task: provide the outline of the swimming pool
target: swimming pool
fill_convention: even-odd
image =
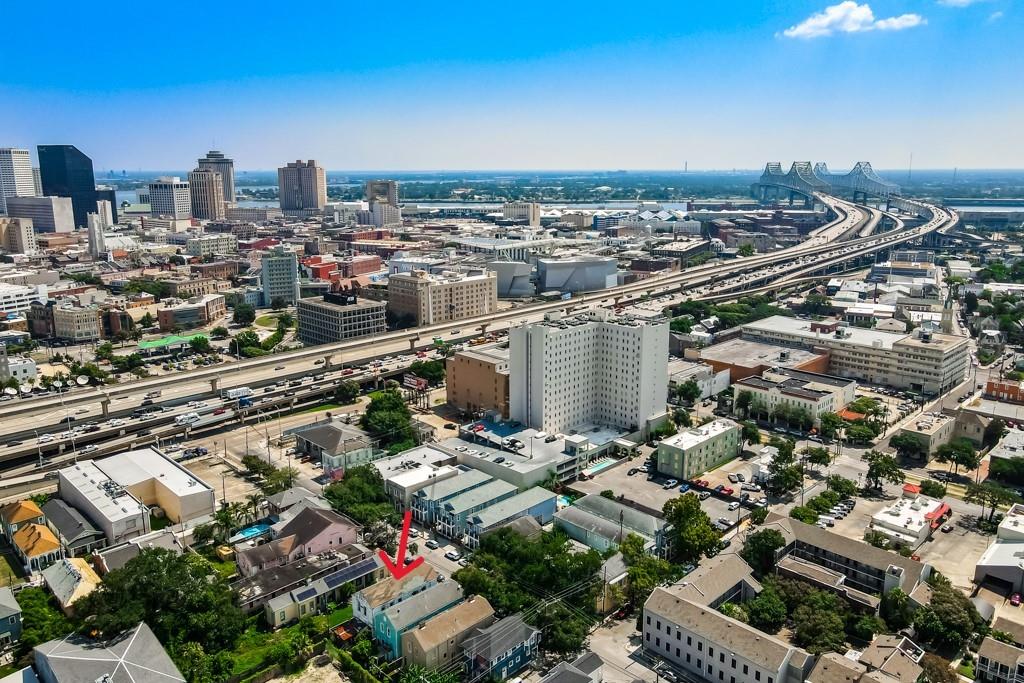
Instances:
[[[606,469],[615,465],[618,461],[614,459],[608,459],[595,464],[583,471],[589,476],[592,476]]]
[[[558,509],[562,509],[571,505],[572,501],[568,496],[562,495],[558,495],[556,502]]]
[[[245,528],[239,531],[236,536],[244,539],[248,539],[265,534],[271,529],[271,525],[264,523],[258,523]]]

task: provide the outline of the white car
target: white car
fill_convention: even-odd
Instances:
[[[38,437],[38,443],[47,443],[53,440],[54,436],[51,434],[43,434]]]
[[[90,444],[86,446],[80,451],[83,453],[90,453],[95,451],[98,450],[98,446],[94,444]]]

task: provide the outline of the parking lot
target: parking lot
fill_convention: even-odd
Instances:
[[[660,512],[667,501],[680,495],[678,484],[666,490],[663,485],[669,478],[656,474],[654,479],[648,480],[644,473],[638,472],[631,476],[627,473],[632,469],[640,467],[643,461],[640,457],[602,471],[591,480],[573,482],[571,488],[585,494],[600,494],[601,491],[610,490],[617,496],[621,495],[638,504]],[[702,501],[702,508],[713,521],[724,518],[735,521],[744,508],[734,511],[728,510],[728,502],[713,496]],[[738,495],[739,491],[738,486],[734,486]]]
[[[219,457],[207,456],[203,458],[183,462],[184,467],[200,479],[210,485],[215,491],[217,502],[221,501],[226,496],[227,501],[244,501],[246,496],[256,491],[257,487],[238,474]]]

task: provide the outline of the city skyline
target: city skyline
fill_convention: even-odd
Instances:
[[[306,8],[256,4],[241,17],[229,7],[203,7],[205,20],[176,25],[174,40],[147,45],[145,59],[127,50],[81,50],[73,34],[84,21],[108,24],[130,10],[135,22],[146,23],[150,9],[118,4],[66,7],[64,21],[38,37],[37,49],[12,55],[0,93],[16,105],[0,113],[5,145],[74,144],[93,158],[97,169],[187,168],[202,151],[219,148],[234,157],[238,169],[269,170],[296,158],[315,158],[327,169],[375,170],[498,169],[755,169],[766,159],[825,158],[838,169],[868,157],[880,168],[926,168],[1021,168],[1024,145],[1016,124],[1024,117],[1024,97],[1005,86],[1015,81],[1014,39],[1022,22],[1012,0],[800,1],[781,7],[759,2],[735,6],[681,6],[652,2],[634,8],[632,21],[601,5],[525,3],[513,18],[481,6],[439,13],[430,7],[405,7],[382,34],[372,7]],[[218,26],[217,40],[236,48],[211,50],[209,26]],[[307,36],[311,11],[326,34]],[[13,7],[13,22],[28,9]]]

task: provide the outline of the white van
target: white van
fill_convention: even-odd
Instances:
[[[819,523],[823,523],[830,527],[835,526],[835,520],[832,516],[821,515],[818,519]]]

